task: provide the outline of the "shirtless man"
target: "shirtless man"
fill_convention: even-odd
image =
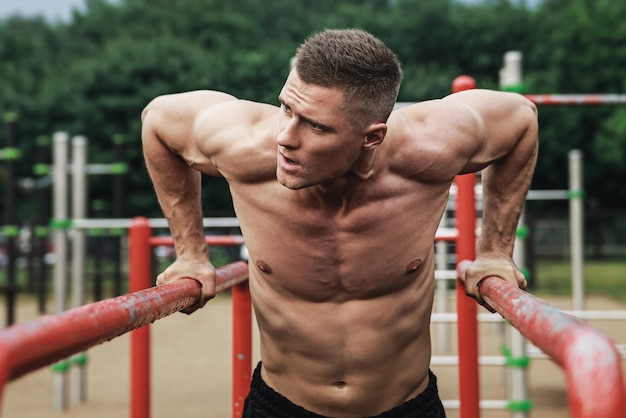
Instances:
[[[466,292],[480,301],[477,286],[481,279],[494,274],[523,288],[527,285],[511,258],[517,222],[531,179],[537,154],[537,117],[534,105],[518,94],[474,90],[453,94],[442,99],[418,103],[392,112],[402,77],[396,56],[379,40],[359,30],[327,30],[312,36],[297,50],[296,63],[278,97],[280,107],[241,100],[220,92],[198,91],[157,97],[143,110],[143,143],[146,162],[159,200],[174,237],[177,260],[156,278],[159,285],[189,276],[202,284],[204,302],[214,296],[214,272],[204,239],[200,198],[200,173],[224,177],[229,184],[236,213],[249,251],[249,284],[261,338],[261,362],[255,371],[244,417],[441,417],[445,416],[429,366],[431,354],[429,323],[434,291],[433,241],[455,175],[483,170],[484,216],[477,258],[466,272]]]

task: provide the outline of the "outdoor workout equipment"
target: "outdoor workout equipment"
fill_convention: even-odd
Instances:
[[[568,316],[554,315],[554,311],[545,304],[528,303],[532,308],[533,315],[517,318],[516,313],[519,309],[506,310],[520,300],[526,304],[526,299],[519,299],[519,289],[514,293],[515,287],[495,279],[484,282],[490,284],[482,286],[483,297],[503,315],[511,323],[519,327],[523,334],[532,341],[543,351],[553,357],[556,362],[564,368],[568,378],[569,400],[573,418],[584,418],[595,416],[601,416],[609,418],[624,418],[624,394],[622,378],[621,363],[615,360],[615,347],[607,338],[594,330],[590,332],[588,326]],[[481,409],[497,402],[479,401],[477,333],[475,302],[465,296],[460,279],[457,279],[457,296],[459,324],[459,343],[463,346],[458,360],[459,366],[459,382],[461,398],[459,402],[462,418],[478,417]],[[234,346],[244,348],[233,350],[234,368],[237,372],[238,388],[233,387],[233,417],[240,411],[247,390],[251,373],[251,353],[247,351],[248,341],[251,347],[250,325],[248,320],[251,316],[246,313],[249,308],[249,294],[233,290],[233,306],[242,306],[243,314],[238,314],[240,308],[235,309],[235,317],[241,319],[245,324],[240,325],[236,334],[240,342]],[[464,204],[474,208],[472,215],[463,215],[462,211],[457,213],[457,230],[439,229],[436,241],[451,241],[457,244],[457,259],[473,259],[475,236],[467,237],[476,230],[476,209],[473,195],[475,186],[469,187],[468,184],[476,182],[473,175],[459,176],[457,186],[458,190],[457,203],[458,209],[465,206],[460,202],[466,200],[465,196],[471,196],[471,201]],[[10,344],[5,341],[6,333],[0,333],[0,374],[5,374],[9,380],[42,365],[65,358],[70,355],[88,348],[93,340],[63,348],[66,352],[59,354],[55,352],[52,359],[49,354],[35,353],[44,358],[36,360],[24,370],[22,362],[28,363],[32,358],[17,361],[13,358],[18,353],[14,349],[16,342],[23,337],[23,327],[19,326],[10,330]],[[580,341],[590,341],[579,336],[591,337],[594,343],[587,354],[588,360],[584,372],[594,373],[593,365],[602,360],[607,359],[602,365],[613,369],[619,377],[618,382],[613,374],[609,375],[609,380],[604,376],[571,378],[575,375],[571,366],[577,364],[572,358],[576,358],[576,350],[567,349],[570,343],[580,348]],[[602,404],[609,409],[589,410],[581,407],[580,394],[586,392],[598,397],[602,394],[597,392],[600,386],[581,389],[577,386],[577,380],[597,382],[601,380],[603,384],[612,385],[616,390],[611,392],[608,400]],[[131,403],[133,407],[133,417],[146,417],[149,412],[149,384],[145,380],[133,380],[131,391]],[[71,222],[71,228],[104,227],[121,222],[126,228],[131,222],[127,220],[102,220],[99,224],[97,220],[75,219]],[[146,367],[146,360],[150,357],[143,352],[136,366],[133,359],[133,373],[147,373],[149,383],[149,371]],[[519,400],[513,399],[508,401],[509,408],[522,410],[528,407],[527,401],[523,398]],[[138,322],[131,325],[120,325],[121,329],[114,331],[120,335],[132,328],[143,326],[144,322]],[[151,237],[147,247],[166,244],[168,239],[156,237]],[[549,341],[540,337],[548,330],[555,332],[552,328],[561,328],[566,336],[562,337],[559,333],[552,333]],[[164,312],[159,308],[155,308],[162,317],[174,312],[171,305],[163,306]],[[198,289],[190,302],[186,299],[177,308],[181,309],[190,305],[197,300]],[[54,316],[60,321],[70,320],[69,313],[81,308],[76,309]],[[79,356],[62,362],[59,366],[82,362]],[[471,85],[471,79],[466,77],[456,85],[466,88]],[[157,287],[151,295],[157,299],[161,297],[159,293],[162,289]],[[54,219],[64,225],[68,215]],[[112,300],[128,306],[127,302],[117,298]],[[583,186],[570,186],[570,189],[580,191]],[[40,331],[50,326],[50,322],[44,322]],[[136,331],[137,335],[145,335],[144,329]],[[497,288],[496,296],[489,294],[494,288]],[[7,361],[9,366],[2,366],[1,361]],[[131,291],[143,292],[132,286]],[[80,329],[84,324],[72,324]],[[14,367],[20,368],[17,373],[12,372]],[[578,201],[582,196],[582,192],[578,192]],[[131,265],[140,265],[143,263],[132,262]],[[541,329],[537,331],[538,325],[532,325],[541,323]],[[147,275],[143,275],[151,280],[153,275]],[[512,352],[513,359],[518,357]],[[182,298],[188,297],[177,293]],[[148,403],[144,400],[147,395]],[[138,347],[143,345],[137,342]],[[555,320],[550,322],[550,317]],[[108,335],[105,339],[112,338]],[[493,288],[492,282],[496,282]],[[22,343],[28,345],[28,341]],[[147,409],[142,406],[148,405]]]
[[[133,285],[131,294],[75,308],[64,313],[39,319],[27,324],[14,326],[0,333],[0,382],[11,380],[37,368],[80,352],[96,344],[136,328],[131,340],[144,340],[149,328],[136,329],[193,304],[200,298],[200,290],[195,281],[185,280],[151,289],[135,290],[151,284],[150,257],[152,245],[165,243],[161,237],[151,242],[149,221],[140,217],[134,221],[130,245],[131,280],[141,282]],[[565,370],[568,380],[570,413],[573,418],[588,418],[600,416],[607,418],[624,418],[626,414],[621,365],[614,346],[605,336],[585,324],[542,303],[528,302],[527,294],[500,279],[485,280],[480,292],[486,301],[541,349],[552,356]],[[233,416],[239,416],[251,374],[251,306],[244,282],[247,270],[245,263],[239,262],[224,272],[230,285],[237,283],[239,291],[233,291],[234,319],[237,329],[234,334],[233,365],[234,374]],[[462,346],[460,360],[461,417],[466,418],[479,417],[477,359],[477,336],[475,331],[476,303],[464,294],[462,280],[457,278],[457,298],[459,315],[465,322],[459,323],[459,342]],[[457,179],[457,229],[440,231],[439,239],[457,242],[459,260],[473,258],[476,225],[474,193],[475,179],[473,175],[464,175]],[[133,373],[131,393],[132,418],[147,418],[149,414],[149,383],[141,379],[149,378],[149,351],[143,351],[136,365],[133,355]],[[585,349],[585,364],[581,368],[580,347]],[[581,402],[585,399],[601,399],[603,402]],[[143,345],[138,342],[132,342],[137,348]],[[613,388],[607,397],[606,387]],[[230,239],[240,243],[240,237]],[[603,384],[590,385],[589,381]]]

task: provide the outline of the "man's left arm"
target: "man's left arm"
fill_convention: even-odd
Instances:
[[[480,297],[479,288],[480,281],[489,276],[497,276],[525,289],[527,284],[523,274],[519,270],[513,261],[512,256],[518,223],[535,168],[538,151],[538,127],[536,106],[520,95],[510,95],[494,96],[494,103],[486,105],[478,104],[476,108],[483,127],[482,131],[484,136],[481,140],[484,144],[480,146],[477,159],[469,164],[469,169],[474,164],[489,163],[482,171],[483,199],[483,210],[481,235],[478,241],[476,260],[465,271],[465,285],[466,293],[491,310]]]

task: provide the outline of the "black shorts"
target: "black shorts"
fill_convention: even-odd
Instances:
[[[329,418],[309,411],[293,403],[270,387],[261,378],[261,365],[260,362],[253,374],[250,392],[245,401],[242,418]],[[429,370],[429,383],[426,389],[414,398],[390,410],[370,418],[445,418],[445,412],[438,394],[435,375]]]

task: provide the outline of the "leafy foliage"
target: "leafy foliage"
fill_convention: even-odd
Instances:
[[[61,130],[89,137],[90,163],[114,162],[113,137],[121,134],[125,139],[125,159],[131,169],[125,177],[124,216],[159,216],[159,210],[144,167],[139,143],[141,110],[154,96],[193,89],[217,89],[251,100],[274,103],[288,71],[288,63],[298,44],[311,32],[330,27],[361,27],[381,37],[398,55],[403,64],[405,77],[399,101],[416,101],[441,97],[449,93],[452,79],[462,73],[473,75],[480,87],[498,88],[498,74],[505,51],[518,49],[525,54],[525,91],[535,93],[621,93],[625,89],[623,70],[626,66],[626,3],[607,0],[545,0],[530,8],[523,1],[501,0],[468,3],[452,0],[319,0],[312,2],[285,0],[123,0],[113,3],[102,0],[88,0],[85,11],[75,11],[70,22],[52,24],[40,18],[31,19],[15,17],[0,22],[0,113],[15,112],[19,113],[19,145],[24,157],[19,166],[20,177],[32,176],[37,137]],[[609,207],[625,207],[626,190],[618,184],[626,173],[626,109],[620,106],[541,108],[541,153],[534,188],[567,188],[567,151],[577,147],[585,153],[586,188],[594,204]],[[226,185],[208,177],[204,188],[207,215],[232,212]],[[90,177],[90,198],[111,202],[111,181],[104,176]],[[38,209],[31,195],[22,194],[20,215],[32,219]],[[110,217],[110,204],[101,214]]]

